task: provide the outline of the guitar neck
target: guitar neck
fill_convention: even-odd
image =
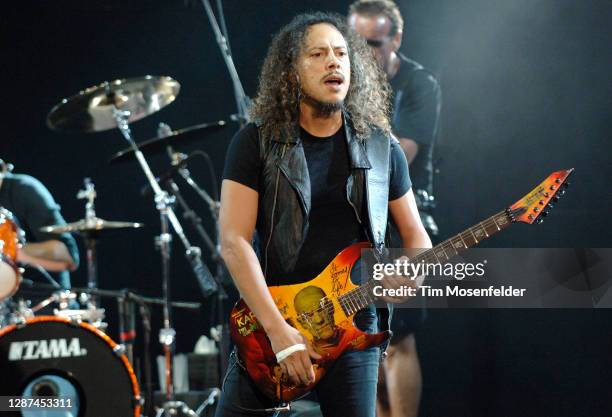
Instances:
[[[514,220],[514,215],[512,210],[506,209],[492,216],[454,236],[429,249],[425,250],[419,254],[410,259],[410,263],[415,264],[421,263],[436,264],[448,261],[468,249],[477,245],[482,241],[507,228]],[[346,314],[351,314],[364,308],[375,301],[373,294],[373,288],[380,283],[374,280],[368,280],[365,284],[338,297],[338,300]]]
[[[425,263],[435,264],[447,261],[453,258],[471,247],[477,246],[482,241],[503,230],[509,226],[513,221],[512,216],[509,210],[504,210],[479,223],[429,249],[417,255],[411,259],[412,263],[426,262]]]

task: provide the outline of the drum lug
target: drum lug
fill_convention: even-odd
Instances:
[[[137,407],[138,406],[143,407],[145,402],[143,397],[140,396],[140,395],[132,397],[132,401],[133,407]]]
[[[14,324],[15,324],[17,329],[21,329],[27,326],[27,320],[25,316],[24,316],[21,315],[15,318],[14,319]]]
[[[113,351],[117,357],[120,357],[124,355],[126,350],[125,346],[122,344],[117,344],[113,349]]]
[[[80,327],[80,326],[82,323],[82,319],[78,316],[73,316],[71,317],[70,318],[70,324],[75,327]]]

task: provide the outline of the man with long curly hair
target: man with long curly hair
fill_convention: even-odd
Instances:
[[[283,371],[293,383],[308,385],[314,381],[313,359],[320,359],[301,332],[285,322],[267,289],[267,285],[293,284],[310,280],[317,276],[339,251],[357,241],[369,240],[378,253],[383,250],[388,211],[398,226],[405,247],[423,248],[431,245],[419,217],[411,187],[406,159],[397,141],[392,138],[387,114],[389,89],[366,43],[349,30],[341,16],[321,13],[298,15],[274,37],[263,65],[258,92],[251,110],[252,123],[244,127],[233,139],[228,152],[222,185],[220,223],[222,255],[241,295],[266,332],[274,353],[293,352],[279,361]],[[343,354],[314,388],[324,416],[374,417],[379,347]],[[236,355],[232,355],[216,416],[274,415],[274,401],[265,397],[248,377]],[[355,324],[366,331],[377,331],[378,323],[373,306],[358,313]],[[258,256],[252,242],[255,231],[259,237]],[[401,300],[387,297],[390,302]]]

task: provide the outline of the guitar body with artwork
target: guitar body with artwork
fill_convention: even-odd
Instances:
[[[321,379],[340,355],[350,350],[364,350],[381,344],[391,337],[390,331],[369,334],[358,329],[353,322],[356,313],[374,302],[373,288],[379,281],[369,280],[361,285],[354,284],[350,278],[355,262],[361,257],[362,251],[371,247],[366,243],[357,243],[345,249],[333,259],[330,264],[315,278],[306,283],[268,287],[274,302],[287,323],[296,328],[308,339],[314,350],[323,357],[313,362],[315,381],[307,386],[292,384],[283,373],[264,330],[244,301],[240,300],[233,309],[230,316],[230,332],[241,359],[250,377],[265,395],[280,402],[291,401],[309,392]],[[514,222],[532,223],[539,222],[559,196],[564,193],[563,187],[573,169],[554,172],[545,181],[516,203],[500,212],[410,259],[414,263],[420,262],[435,263],[448,261],[463,251],[507,227]]]

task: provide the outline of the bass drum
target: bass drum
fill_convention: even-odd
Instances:
[[[134,372],[121,348],[105,334],[88,323],[78,323],[65,318],[50,316],[41,316],[27,320],[24,325],[12,325],[0,330],[0,367],[2,374],[0,381],[0,392],[4,396],[55,396],[71,398],[70,408],[53,411],[45,411],[47,416],[78,417],[140,416],[141,406],[139,389]],[[22,411],[24,417],[40,416],[41,411]]]

